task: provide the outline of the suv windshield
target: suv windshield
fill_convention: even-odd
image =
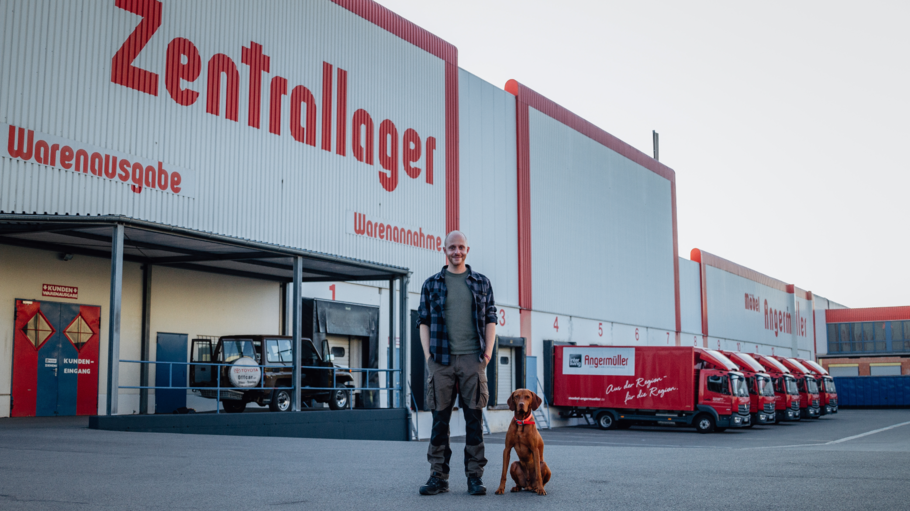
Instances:
[[[756,379],[757,385],[759,389],[759,395],[764,396],[774,396],[774,390],[772,382],[770,378],[761,376],[757,376]]]
[[[827,393],[836,393],[836,390],[834,380],[830,378],[825,378],[824,381],[825,389]]]
[[[259,362],[257,354],[251,339],[226,339],[222,341],[222,361],[226,363],[230,363],[244,356],[252,358]]]
[[[818,387],[815,379],[811,377],[807,377],[806,380],[807,389],[809,394],[818,394]]]
[[[748,390],[746,386],[746,382],[744,377],[739,375],[731,375],[731,384],[733,391],[733,395],[740,397],[748,397],[749,395]]]
[[[799,393],[796,382],[794,378],[789,376],[785,377],[787,393],[791,395],[798,395]]]

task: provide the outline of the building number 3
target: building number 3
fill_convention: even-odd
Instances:
[[[505,311],[504,309],[500,309],[499,311],[501,317],[499,322],[500,326],[505,326],[506,322],[505,315]]]

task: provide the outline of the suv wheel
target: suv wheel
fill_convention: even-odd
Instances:
[[[282,389],[278,389],[273,392],[269,405],[270,411],[284,412],[289,411],[291,408],[292,399],[290,391]]]
[[[349,403],[350,395],[350,391],[342,390],[335,390],[331,395],[329,401],[329,405],[332,410],[341,410],[349,407]]]
[[[223,403],[224,409],[227,413],[242,413],[245,409],[247,403],[243,401],[231,400],[225,400],[221,402]]]

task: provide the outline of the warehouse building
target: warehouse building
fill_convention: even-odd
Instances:
[[[541,392],[549,384],[547,351],[554,343],[673,346],[688,345],[815,358],[825,311],[840,305],[698,249],[687,259],[677,256],[676,172],[514,79],[500,88],[459,67],[457,48],[369,0],[327,0],[255,4],[239,0],[211,3],[134,0],[104,2],[10,0],[4,18],[7,36],[0,45],[0,131],[7,139],[0,163],[0,297],[8,312],[0,315],[0,416],[166,413],[182,406],[214,410],[216,402],[192,392],[160,389],[188,376],[165,363],[191,360],[193,341],[235,334],[287,335],[312,339],[324,356],[353,369],[377,369],[358,378],[357,389],[376,388],[383,392],[358,391],[351,404],[361,407],[413,406],[414,436],[428,437],[431,417],[422,411],[423,363],[413,321],[421,283],[444,264],[441,241],[454,228],[467,233],[471,250],[469,265],[492,279],[498,311],[498,345],[488,372],[491,399],[485,416],[492,430],[505,429],[510,418],[505,401],[513,389],[527,386]],[[387,377],[386,368],[404,370],[405,382]]]

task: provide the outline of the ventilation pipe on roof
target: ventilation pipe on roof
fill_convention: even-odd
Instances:
[[[654,159],[659,162],[659,135],[656,130],[652,130],[653,154]]]

